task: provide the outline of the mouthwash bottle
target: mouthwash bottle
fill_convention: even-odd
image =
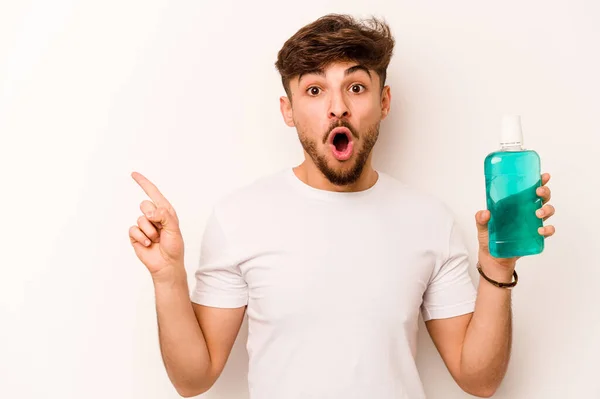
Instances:
[[[543,225],[543,221],[535,215],[536,210],[542,207],[542,200],[536,193],[536,189],[541,186],[541,174],[540,157],[535,151],[524,149],[520,115],[503,117],[500,144],[500,149],[486,156],[484,163],[487,208],[491,214],[491,218],[488,224],[489,238],[489,250],[491,255],[498,258],[505,258],[538,254],[544,250],[544,237],[538,233],[538,228]]]

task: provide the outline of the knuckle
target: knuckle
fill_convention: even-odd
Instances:
[[[158,209],[159,214],[161,218],[161,219],[165,219],[170,218],[171,213],[170,215],[169,209],[165,208],[166,207],[162,207]]]
[[[146,212],[153,209],[154,208],[154,204],[150,201],[149,200],[145,200],[141,202],[140,206],[140,210],[145,213]]]

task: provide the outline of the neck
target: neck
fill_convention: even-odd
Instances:
[[[365,165],[361,174],[358,180],[352,184],[341,186],[336,185],[330,182],[317,167],[313,163],[306,160],[299,165],[293,168],[295,175],[306,184],[317,189],[339,192],[355,192],[367,190],[373,186],[378,181],[378,173],[372,168],[370,158]]]

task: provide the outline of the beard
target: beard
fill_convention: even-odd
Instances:
[[[305,151],[310,157],[322,174],[326,177],[328,181],[337,186],[345,186],[355,183],[361,176],[365,165],[370,154],[378,138],[379,132],[379,122],[369,127],[365,132],[360,134],[346,121],[339,120],[331,126],[324,135],[322,142],[326,145],[328,136],[333,129],[337,127],[345,127],[349,129],[357,145],[360,139],[361,146],[356,146],[357,152],[353,154],[352,158],[342,163],[342,167],[329,167],[326,154],[319,153],[318,149],[317,142],[307,137],[299,131],[299,139]],[[343,166],[353,161],[349,168]]]

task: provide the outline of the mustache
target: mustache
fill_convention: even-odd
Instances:
[[[344,120],[337,120],[331,124],[326,134],[324,135],[323,140],[323,144],[326,144],[328,138],[331,133],[332,130],[339,127],[343,127],[347,128],[355,139],[359,139],[359,137],[358,133],[350,123]]]

